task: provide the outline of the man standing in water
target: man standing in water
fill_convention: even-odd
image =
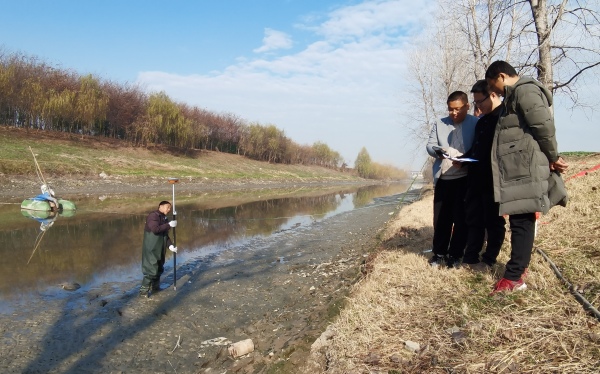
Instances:
[[[149,297],[150,291],[160,291],[160,277],[164,271],[165,256],[166,248],[176,253],[178,249],[172,243],[168,233],[170,229],[176,227],[177,221],[168,221],[167,215],[171,210],[171,203],[167,201],[160,201],[158,209],[152,212],[147,216],[144,230],[144,234],[142,250],[142,270],[144,277],[138,294],[143,297]]]

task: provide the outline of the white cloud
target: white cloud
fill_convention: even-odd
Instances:
[[[366,1],[357,5],[341,8],[331,12],[328,20],[315,27],[315,31],[329,39],[346,39],[351,37],[362,38],[371,34],[381,34],[384,38],[386,33],[391,36],[400,32],[411,33],[422,27],[425,21],[429,16],[429,9],[434,2],[428,2],[431,4],[416,6],[415,1],[395,1],[383,0],[381,1]]]
[[[338,152],[351,164],[362,147],[366,147],[374,161],[419,170],[426,158],[425,151],[406,143],[407,135],[399,123],[407,119],[403,112],[413,109],[404,105],[409,95],[405,72],[407,45],[417,31],[425,29],[429,10],[424,6],[415,7],[413,1],[403,0],[370,1],[332,11],[322,23],[303,26],[304,30],[310,30],[319,38],[296,52],[276,57],[263,56],[254,59],[244,56],[222,71],[184,76],[159,72],[141,72],[138,80],[152,90],[163,90],[175,99],[213,111],[233,113],[249,121],[275,125],[296,143],[307,144],[322,141]],[[563,96],[556,96],[556,115],[557,135],[560,151],[589,151],[598,150],[599,127],[593,125],[593,111],[578,108],[570,112]],[[581,98],[599,97],[597,80],[578,86]]]
[[[265,36],[263,39],[263,45],[258,48],[253,50],[253,52],[258,53],[262,53],[280,49],[290,49],[293,44],[291,37],[286,33],[268,28],[265,28]]]
[[[251,122],[257,121],[262,124],[274,124],[295,142],[307,145],[321,140],[338,152],[352,165],[362,146],[366,147],[374,161],[413,168],[421,166],[412,166],[415,157],[403,144],[401,128],[399,124],[405,91],[404,72],[406,46],[413,33],[424,28],[423,24],[435,2],[416,7],[413,0],[376,0],[338,9],[329,13],[321,24],[303,25],[303,32],[310,30],[317,39],[296,52],[276,57],[251,58],[244,56],[222,71],[182,76],[163,72],[141,72],[138,81],[153,91],[163,90],[172,98],[213,111],[233,113]],[[267,28],[263,45],[255,51],[266,52],[291,46],[291,35]]]

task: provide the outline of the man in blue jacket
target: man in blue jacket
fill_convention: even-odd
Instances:
[[[469,106],[467,94],[461,91],[455,91],[447,98],[448,116],[440,119],[433,125],[426,148],[429,155],[435,158],[433,165],[434,189],[434,220],[433,255],[429,261],[431,266],[439,266],[445,263],[450,268],[458,266],[464,253],[467,239],[467,229],[465,218],[464,197],[465,199],[467,168],[453,166],[452,161],[446,157],[458,157],[471,148],[475,128],[478,118],[472,115],[468,114]]]

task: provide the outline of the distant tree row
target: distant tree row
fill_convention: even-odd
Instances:
[[[125,140],[136,146],[145,146],[160,144],[184,149],[202,149],[240,154],[252,159],[274,163],[317,165],[330,168],[341,167],[343,160],[339,153],[319,141],[312,145],[300,145],[285,136],[284,132],[273,125],[249,124],[234,114],[219,114],[187,104],[174,102],[163,92],[147,94],[137,86],[102,80],[92,75],[80,75],[72,71],[53,67],[35,58],[0,50],[0,123],[4,125],[116,138]]]
[[[363,147],[359,153],[355,162],[355,168],[358,175],[363,178],[381,180],[397,180],[406,179],[408,176],[406,172],[390,165],[386,165],[373,162],[367,150]]]

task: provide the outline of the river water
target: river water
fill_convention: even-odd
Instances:
[[[172,200],[172,193],[84,196],[69,198],[77,204],[76,214],[59,216],[52,220],[37,220],[22,214],[19,203],[0,205],[0,254],[3,260],[0,264],[0,300],[22,299],[28,295],[48,295],[59,290],[62,283],[77,283],[84,287],[92,287],[98,283],[131,281],[142,278],[140,266],[142,234],[147,214],[156,208],[160,200]],[[374,199],[404,193],[409,183],[362,187],[342,187],[322,189],[266,190],[223,193],[175,193],[175,208],[177,215],[176,239],[179,250],[177,257],[177,267],[191,260],[207,259],[259,236],[284,235],[286,231],[374,203]],[[172,270],[171,254],[167,253],[166,271]],[[392,208],[399,201],[388,201]]]

